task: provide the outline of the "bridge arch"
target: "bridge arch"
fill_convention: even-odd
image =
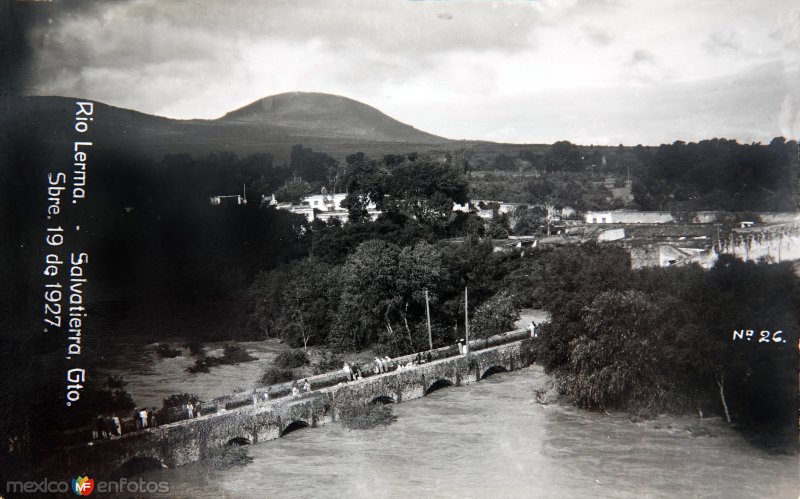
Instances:
[[[380,404],[383,405],[396,403],[395,399],[389,396],[384,395],[380,395],[382,396],[375,397],[370,403],[374,405]]]
[[[158,469],[167,468],[166,464],[159,458],[152,456],[136,456],[123,463],[111,476],[127,477]]]
[[[300,429],[305,428],[311,426],[305,421],[301,420],[297,420],[292,422],[281,431],[280,436],[282,437],[290,433]]]
[[[425,392],[426,396],[431,393],[446,387],[453,386],[454,384],[453,382],[447,379],[437,379]]]
[[[486,378],[498,373],[504,372],[508,372],[508,369],[502,366],[496,365],[490,367],[484,371],[483,375],[481,376],[481,380],[486,379]]]
[[[229,446],[235,446],[250,445],[252,444],[251,440],[245,437],[234,437],[228,441],[226,445]]]

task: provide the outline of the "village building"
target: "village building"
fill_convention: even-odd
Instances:
[[[612,211],[588,211],[585,215],[585,223],[590,224],[616,224],[620,223],[627,224],[660,224],[673,222],[674,219],[671,213],[666,211],[641,211],[616,210]]]
[[[229,205],[247,205],[246,192],[246,187],[247,186],[243,185],[243,192],[240,196],[239,194],[233,195],[222,195],[214,196],[210,197],[209,201],[212,206]]]
[[[309,222],[316,220],[327,222],[333,219],[337,219],[342,223],[348,222],[349,218],[349,212],[340,205],[348,195],[345,193],[340,193],[328,194],[324,187],[321,193],[304,197],[299,204],[289,203],[281,203],[277,201],[274,194],[269,198],[263,199],[267,204],[276,208],[305,216]],[[367,206],[367,213],[374,222],[382,212],[378,210],[375,204],[371,202]]]

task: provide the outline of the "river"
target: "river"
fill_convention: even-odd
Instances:
[[[540,367],[534,366],[515,372],[498,374],[476,384],[439,390],[422,399],[393,406],[397,421],[389,426],[363,431],[350,431],[338,424],[295,431],[280,439],[246,447],[252,463],[219,470],[206,461],[170,470],[153,471],[140,476],[145,479],[170,482],[171,493],[193,496],[215,496],[287,498],[299,497],[398,498],[421,497],[788,497],[798,497],[798,457],[770,455],[754,448],[718,420],[707,420],[703,423],[713,436],[692,437],[685,428],[697,420],[667,417],[635,424],[622,414],[607,415],[580,410],[568,405],[538,405],[532,392],[547,380]]]

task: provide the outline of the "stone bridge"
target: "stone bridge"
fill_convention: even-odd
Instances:
[[[238,401],[218,402],[219,408],[206,407],[212,413],[159,426],[69,447],[53,458],[53,465],[62,470],[67,469],[102,478],[123,475],[128,470],[155,467],[175,467],[210,457],[226,446],[253,444],[279,438],[300,428],[323,426],[337,420],[342,407],[349,403],[399,403],[420,398],[437,389],[452,385],[459,386],[477,382],[496,372],[511,371],[530,365],[533,361],[532,344],[527,331],[515,331],[483,340],[470,341],[471,353],[458,356],[453,346],[438,350],[456,354],[404,369],[375,375],[347,383],[340,382],[313,390],[297,398],[284,397],[254,404],[248,393],[249,405]],[[316,378],[331,378],[336,381],[339,375],[332,373],[308,379],[317,387]],[[405,362],[414,356],[406,356],[392,361]]]

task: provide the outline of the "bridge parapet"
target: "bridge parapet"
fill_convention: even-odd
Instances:
[[[265,393],[272,399],[284,397],[291,394],[292,381],[263,387],[256,388],[251,392],[247,392],[215,398],[210,401],[201,403],[201,413],[206,414],[222,409],[231,409],[252,403],[253,394],[263,401]],[[470,351],[497,346],[529,337],[528,329],[520,329],[494,335],[486,339],[480,339],[470,340]],[[335,371],[312,376],[306,378],[314,389],[324,388],[348,381],[346,374],[342,371]],[[458,349],[454,344],[423,352],[423,354],[430,352],[434,360],[458,355]],[[416,361],[417,353],[415,353],[389,359],[389,364],[394,368],[399,364],[405,364]],[[361,366],[364,377],[370,377],[374,371],[375,362],[370,362]]]

